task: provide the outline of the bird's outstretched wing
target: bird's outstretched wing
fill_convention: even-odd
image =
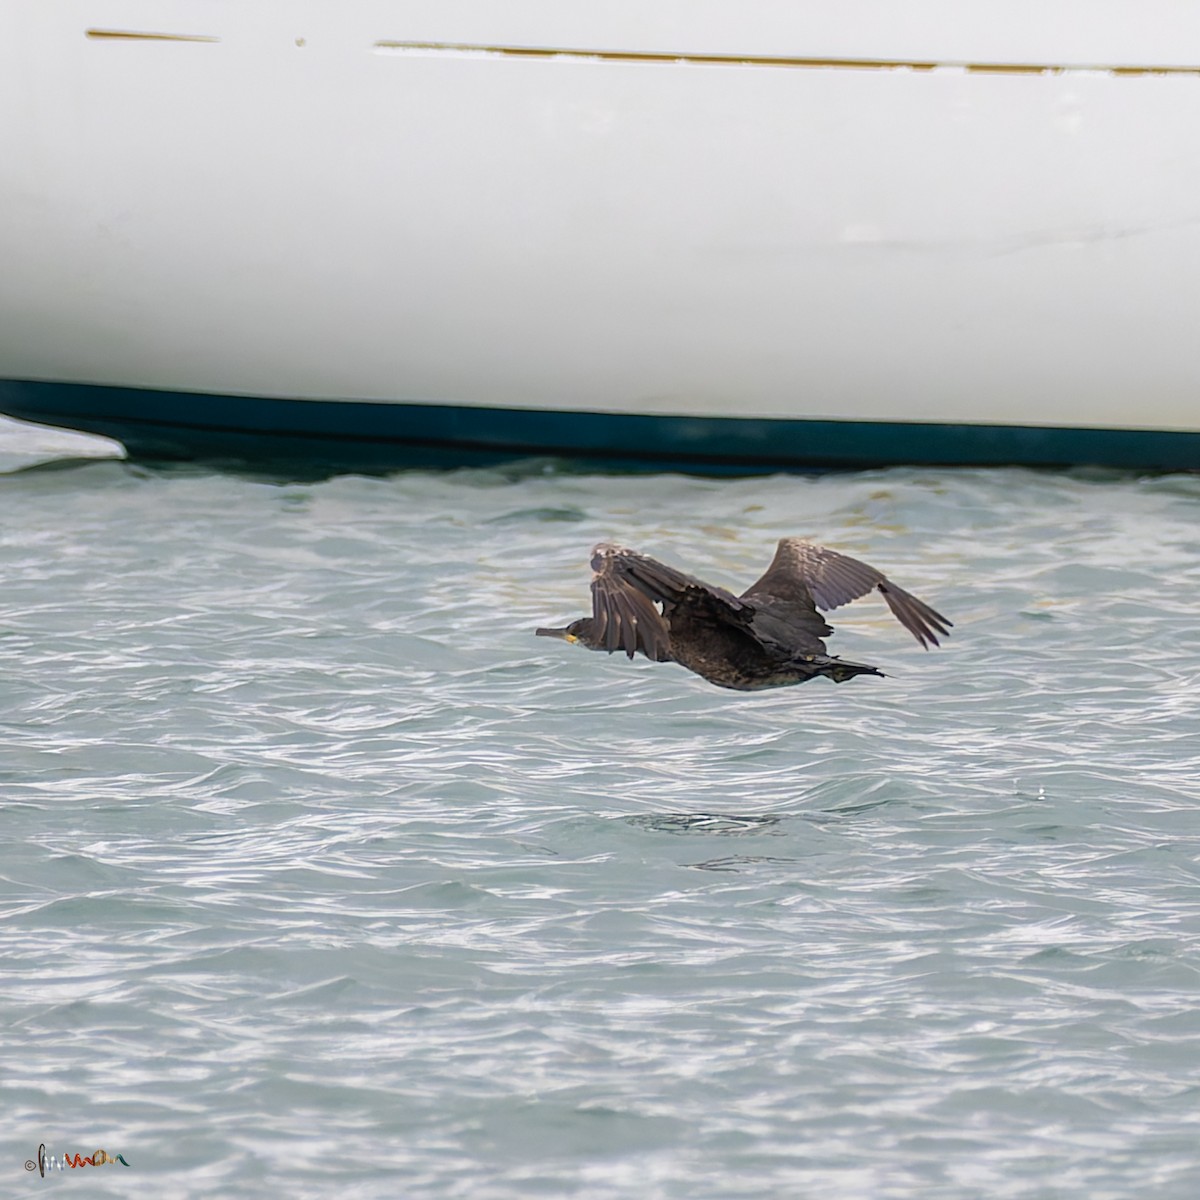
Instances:
[[[940,644],[937,635],[948,636],[952,623],[927,604],[890,581],[882,572],[856,559],[797,538],[780,539],[774,558],[762,577],[742,595],[750,603],[763,596],[812,609],[813,604],[824,610],[831,610],[866,595],[873,589],[878,590],[899,622],[927,649]]]
[[[591,563],[594,573],[591,585],[595,634],[609,653],[621,648],[631,659],[639,649],[655,662],[670,660],[670,621],[656,606],[661,603],[668,611],[688,595],[705,594],[721,607],[728,607],[731,617],[746,622],[753,611],[750,606],[723,589],[712,586],[641,553],[610,543],[601,543],[593,548]]]

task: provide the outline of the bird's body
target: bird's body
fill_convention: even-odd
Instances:
[[[833,632],[817,609],[832,609],[878,589],[899,621],[926,647],[948,634],[951,623],[919,599],[890,582],[882,573],[862,562],[797,538],[784,538],[765,574],[738,597],[637,552],[605,542],[593,548],[592,614],[561,628],[541,628],[537,635],[558,637],[598,650],[640,653],[654,661],[673,661],[718,686],[740,690],[758,690],[801,683],[820,675],[840,682],[861,674],[882,675],[879,669],[828,655],[823,639]]]

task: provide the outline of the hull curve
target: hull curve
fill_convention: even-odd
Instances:
[[[153,390],[39,382],[0,381],[0,410],[18,418],[102,435],[122,442],[133,456],[147,459],[371,471],[408,467],[488,466],[537,457],[565,458],[589,468],[628,470],[677,470],[708,474],[740,474],[812,469],[856,469],[898,464],[968,466],[1011,465],[1050,467],[1095,464],[1134,469],[1173,470],[1200,468],[1200,432],[963,425],[910,422],[862,422],[666,416],[450,406],[205,396]]]
[[[270,453],[269,412],[292,452],[385,439],[394,461],[502,451],[577,455],[752,469],[885,461],[1099,463],[1145,467],[1200,466],[1200,356],[1194,351],[1200,223],[1200,9],[1165,0],[1031,4],[864,0],[655,0],[588,6],[541,0],[364,0],[351,10],[311,0],[63,0],[53,5],[0,5],[0,208],[0,408],[9,414],[109,432],[135,451]]]

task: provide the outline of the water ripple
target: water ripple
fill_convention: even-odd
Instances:
[[[604,477],[528,468],[295,483],[96,461],[25,470],[41,454],[84,454],[73,438],[3,426],[0,625],[0,798],[7,836],[0,857],[6,1141],[10,1166],[37,1151],[121,1150],[155,1195],[428,1197],[970,1197],[1193,1196],[1200,1179],[1194,1150],[1200,968],[1200,745],[1196,738],[1200,485],[1190,476],[910,470],[744,480]],[[615,536],[725,584],[754,578],[778,536],[801,533],[863,555],[952,615],[956,636],[925,654],[869,602],[838,613],[836,651],[879,663],[891,677],[744,697],[710,688],[677,668],[607,658],[531,637],[533,627],[583,613],[591,542]],[[128,1181],[96,1172],[88,1195],[127,1195]]]

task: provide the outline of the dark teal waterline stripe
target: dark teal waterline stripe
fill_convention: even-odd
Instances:
[[[586,466],[734,473],[895,465],[1014,465],[1059,467],[1085,464],[1149,470],[1200,469],[1200,433],[928,423],[655,416],[432,405],[273,399],[53,382],[0,380],[0,412],[23,419],[106,436],[122,442],[133,457],[248,463],[290,462],[334,469],[384,470],[396,467],[481,465],[540,455],[579,460]]]

